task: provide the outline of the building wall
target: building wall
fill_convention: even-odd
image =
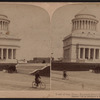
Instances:
[[[71,45],[71,62],[76,62],[77,58],[77,52],[76,45]]]
[[[67,44],[65,45],[64,46],[64,50],[63,48],[64,54],[63,53],[64,60],[62,61],[67,62],[80,62],[78,63],[82,62],[83,63],[84,62],[89,63],[87,62],[91,63],[89,62],[93,63],[98,62],[96,63],[100,62],[100,51],[99,52],[99,59],[90,60],[88,59],[83,60],[85,59],[78,59],[78,57],[79,53],[78,55],[79,50],[78,52],[79,48],[88,48],[99,49],[100,50],[100,41],[97,37],[97,39],[92,38],[80,37],[69,37],[71,38],[67,40],[66,38],[66,41],[63,41]]]
[[[19,40],[13,39],[2,39],[4,38],[0,39],[0,46],[4,46],[2,45],[7,46],[12,46],[10,45],[15,46],[19,46]]]
[[[96,46],[94,47],[99,46],[100,46],[100,39],[96,39],[88,38],[89,39],[82,37],[76,37],[74,38],[73,36],[72,40],[72,44],[83,44],[84,46],[88,45],[89,46]]]
[[[72,40],[73,39],[69,38],[63,41],[64,46],[63,49],[63,57],[64,57],[63,61],[70,62],[71,60],[71,48]]]
[[[69,62],[71,59],[71,46],[67,46],[69,47],[64,48],[64,61],[65,61]]]

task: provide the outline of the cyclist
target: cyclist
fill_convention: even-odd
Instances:
[[[38,86],[38,85],[40,82],[41,76],[40,78],[39,71],[37,71],[35,75],[35,81],[37,88]]]

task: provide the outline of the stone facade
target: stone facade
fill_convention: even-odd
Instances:
[[[66,62],[71,62],[88,63],[99,63],[100,61],[100,33],[97,32],[97,25],[99,21],[95,18],[97,17],[95,16],[88,11],[89,10],[85,8],[85,9],[81,11],[81,12],[76,15],[74,19],[72,19],[72,30],[71,34],[65,37],[63,41],[63,61]]]
[[[7,16],[3,15],[0,15],[0,63],[15,63],[18,61],[16,60],[17,58],[16,59],[17,51],[19,48],[20,47],[19,44],[20,39],[12,35],[10,35],[9,30],[9,25],[10,21]]]

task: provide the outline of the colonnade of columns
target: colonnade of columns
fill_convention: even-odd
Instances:
[[[78,20],[80,19],[76,20],[78,19],[72,21],[73,24],[72,27],[72,31],[80,29],[83,29],[96,31],[97,23],[97,21],[93,20],[81,20],[83,19]]]
[[[100,54],[99,49],[91,48],[79,48],[78,51],[78,59],[99,59],[100,58]]]
[[[7,32],[8,29],[9,24],[8,26],[9,23],[6,21],[0,21],[0,30],[6,30]]]
[[[0,48],[0,59],[16,59],[16,49],[12,49],[4,48]]]

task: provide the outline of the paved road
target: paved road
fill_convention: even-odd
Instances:
[[[7,91],[11,90],[9,91],[14,90],[28,90],[35,91],[33,90],[37,91],[35,90],[42,90],[40,88],[34,89],[36,88],[32,88],[32,81],[34,80],[34,76],[30,75],[15,73],[5,73],[1,71],[0,72],[0,90],[7,90]],[[42,80],[45,84],[46,82],[46,89],[44,90],[49,90],[50,88],[50,78],[46,77],[42,77]]]
[[[52,71],[52,79],[51,77],[52,81],[51,80],[52,84],[51,86],[53,91],[54,90],[81,90],[79,91],[83,90],[81,91],[87,90],[91,91],[94,90],[98,90],[96,91],[100,90],[100,74],[90,73],[89,71],[81,72],[68,72],[69,78],[69,80],[63,80],[62,77],[62,72],[60,71]]]

